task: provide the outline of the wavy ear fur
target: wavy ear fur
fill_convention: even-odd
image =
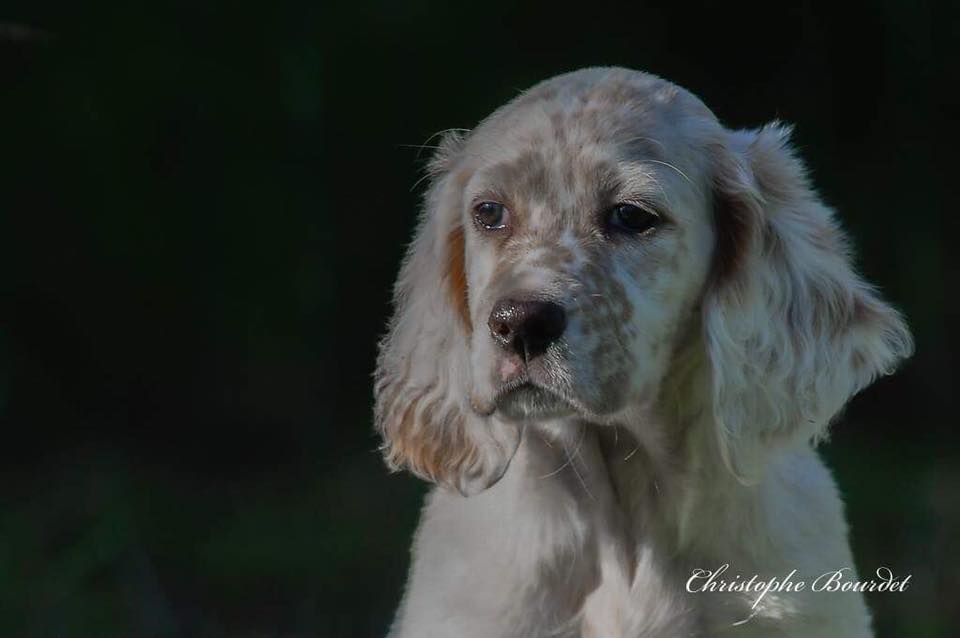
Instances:
[[[519,443],[520,431],[491,417],[482,417],[472,412],[469,402],[471,379],[469,344],[472,329],[465,269],[464,236],[459,213],[460,188],[450,170],[462,145],[462,137],[455,133],[445,136],[427,169],[434,181],[427,194],[416,235],[408,249],[394,290],[394,312],[386,337],[381,341],[375,377],[375,423],[384,440],[382,448],[387,464],[394,470],[406,468],[423,479],[454,487],[467,496],[491,486],[503,475]]]
[[[749,476],[762,460],[764,446],[824,435],[828,424],[850,397],[871,383],[878,375],[891,373],[899,361],[912,353],[912,339],[902,318],[853,270],[850,248],[830,209],[821,202],[808,182],[804,166],[789,146],[790,129],[775,123],[758,130],[731,132],[716,152],[715,199],[717,242],[713,279],[708,288],[703,307],[705,341],[712,372],[713,410],[725,463],[740,477]]]

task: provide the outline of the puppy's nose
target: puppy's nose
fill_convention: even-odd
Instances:
[[[526,301],[503,299],[496,303],[487,322],[494,340],[507,350],[520,355],[529,361],[546,351],[547,347],[562,335],[566,325],[566,314],[561,306],[553,302],[532,300]]]

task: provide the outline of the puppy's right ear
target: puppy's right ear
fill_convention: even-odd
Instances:
[[[456,488],[466,496],[486,489],[502,477],[520,442],[520,430],[496,418],[477,415],[468,404],[472,383],[469,348],[472,330],[466,269],[464,231],[461,216],[463,180],[453,170],[464,141],[460,133],[446,134],[427,168],[432,180],[416,235],[408,249],[394,291],[394,312],[387,335],[381,342],[375,377],[375,423],[384,440],[382,448],[388,465],[395,470],[405,468],[424,479]]]

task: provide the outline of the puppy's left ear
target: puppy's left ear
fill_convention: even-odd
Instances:
[[[715,224],[717,241],[711,280],[703,303],[703,323],[713,382],[713,412],[719,428],[720,448],[729,467],[739,474],[749,474],[763,456],[761,448],[787,440],[815,438],[825,433],[828,424],[850,397],[871,383],[878,375],[891,373],[898,362],[912,352],[912,339],[903,320],[854,270],[849,246],[830,209],[822,203],[808,182],[805,169],[789,145],[789,129],[775,123],[759,130],[730,132],[715,150]]]

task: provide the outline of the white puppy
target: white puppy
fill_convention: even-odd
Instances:
[[[376,420],[389,464],[440,484],[429,496],[414,544],[412,574],[391,635],[411,638],[577,636],[869,636],[871,622],[860,593],[810,591],[818,575],[853,566],[841,502],[831,477],[812,447],[847,400],[910,353],[912,340],[900,316],[855,273],[845,235],[810,185],[781,125],[731,132],[692,94],[655,76],[623,69],[595,67],[542,82],[500,109],[468,134],[447,134],[429,167],[433,178],[424,212],[396,285],[395,314],[381,348],[376,379]],[[729,566],[715,582],[780,579],[807,582],[803,590],[744,591],[704,591],[692,574]]]

